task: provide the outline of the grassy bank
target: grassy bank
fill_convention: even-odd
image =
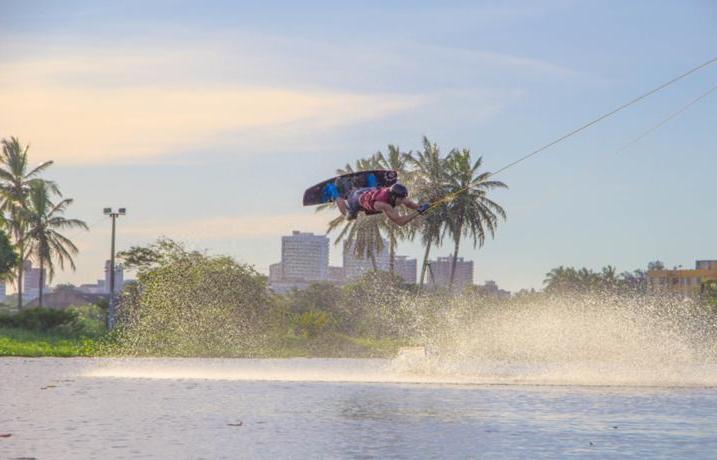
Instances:
[[[31,331],[25,329],[1,327],[0,332],[0,356],[12,356],[39,357],[43,356],[58,357],[97,356],[99,347],[97,339],[83,338],[70,338],[64,335]]]
[[[105,328],[105,312],[97,306],[86,305],[61,311],[37,308],[27,309],[15,314],[0,314],[0,356],[49,357],[103,356],[200,357],[251,358],[326,357],[353,357],[372,358],[393,356],[402,344],[397,340],[356,337],[335,331],[309,332],[296,333],[293,328],[277,328],[258,338],[255,343],[236,340],[236,333],[230,329],[213,331],[197,337],[191,334],[176,334],[162,335],[162,331],[138,331],[120,328],[110,335]]]
[[[396,341],[353,337],[341,334],[327,334],[324,336],[311,339],[297,336],[288,336],[281,339],[275,345],[257,350],[248,353],[244,350],[224,350],[210,354],[200,354],[204,357],[215,357],[238,358],[244,357],[265,358],[320,357],[340,357],[371,358],[392,357],[403,344]],[[91,338],[85,337],[70,337],[63,334],[31,331],[19,328],[0,327],[0,356],[37,357],[64,357],[119,356],[129,355],[136,356],[145,356],[141,353],[126,352],[116,347],[107,347],[109,340],[107,336]]]
[[[99,354],[99,345],[106,333],[103,308],[90,304],[61,310],[42,308],[31,308],[16,312],[0,312],[0,356],[23,356],[30,357],[51,356],[56,357],[95,356]]]

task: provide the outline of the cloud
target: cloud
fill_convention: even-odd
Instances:
[[[570,68],[539,59],[480,50],[440,46],[425,46],[426,53],[434,54],[436,60],[442,60],[448,64],[458,62],[462,62],[467,66],[482,70],[493,69],[506,73],[529,72],[551,77],[564,78],[575,77],[579,73]]]
[[[421,102],[421,97],[383,94],[366,95],[340,91],[300,90],[288,88],[222,84],[201,84],[184,81],[163,84],[156,79],[165,64],[167,75],[173,75],[179,63],[160,54],[155,61],[146,55],[111,59],[89,55],[17,61],[0,66],[0,100],[4,101],[0,117],[1,136],[16,136],[33,145],[33,156],[39,160],[54,159],[67,163],[97,163],[132,162],[200,147],[219,146],[225,137],[240,131],[263,131],[266,143],[272,140],[272,132],[287,128],[295,131],[325,129],[378,118],[414,107]],[[155,77],[146,79],[151,84],[143,84],[121,77],[126,74],[141,73],[143,63],[153,62]],[[118,75],[115,82],[111,75]]]
[[[0,136],[15,136],[31,144],[35,160],[55,159],[65,164],[134,163],[160,160],[191,152],[257,154],[272,148],[295,151],[316,150],[318,138],[323,146],[347,127],[365,122],[382,123],[386,118],[411,113],[401,121],[409,124],[411,117],[426,126],[439,126],[456,113],[467,113],[472,123],[494,116],[520,92],[509,84],[499,89],[480,83],[481,79],[507,82],[510,75],[542,75],[557,78],[573,75],[570,70],[539,60],[483,51],[400,42],[386,45],[319,42],[293,37],[219,33],[203,42],[169,42],[156,37],[150,42],[126,41],[124,45],[42,41],[34,44],[8,39],[0,65],[0,99],[4,104],[0,116]]]
[[[82,90],[47,87],[0,89],[0,98],[3,102],[0,124],[6,131],[4,135],[14,135],[33,142],[33,155],[41,159],[53,158],[68,163],[89,163],[122,162],[180,151],[218,142],[222,135],[241,129],[264,128],[303,123],[308,127],[330,127],[384,116],[389,113],[407,109],[416,103],[408,98],[377,97],[335,93],[310,93],[285,90],[253,88],[199,89],[184,88],[176,89],[139,88],[111,90],[95,89]]]
[[[179,239],[199,241],[265,237],[288,235],[294,230],[324,234],[330,219],[335,215],[328,211],[320,214],[310,213],[295,213],[268,215],[232,216],[176,221],[165,223],[144,223],[140,225],[129,225],[122,228],[123,235],[142,238],[155,238],[161,236]]]

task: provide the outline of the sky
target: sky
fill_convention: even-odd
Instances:
[[[710,1],[531,1],[439,2],[27,1],[0,0],[0,137],[15,136],[30,146],[31,163],[55,160],[48,174],[74,202],[67,215],[87,221],[91,231],[69,232],[80,249],[76,271],[59,272],[53,282],[85,283],[100,278],[109,253],[110,221],[101,214],[104,207],[127,207],[127,215],[119,219],[117,245],[120,250],[166,236],[213,254],[228,254],[264,273],[280,258],[280,236],[295,230],[323,233],[331,216],[300,206],[304,188],[333,175],[337,168],[395,144],[405,151],[420,149],[423,135],[447,151],[457,146],[483,157],[485,171],[497,170],[517,158],[695,66],[717,55],[717,3]],[[461,256],[475,261],[476,283],[493,280],[506,289],[541,288],[545,272],[559,265],[599,268],[610,263],[621,271],[642,268],[657,258],[669,266],[692,266],[695,259],[717,259],[715,197],[717,94],[708,97],[665,126],[626,149],[620,147],[717,83],[717,64],[499,175],[510,187],[493,195],[509,216],[481,249],[464,240]],[[398,253],[421,258],[419,243],[403,242]],[[340,247],[332,247],[332,264],[340,265]],[[452,246],[447,244],[433,254],[448,256]]]

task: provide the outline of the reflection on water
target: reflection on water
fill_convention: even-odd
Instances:
[[[484,378],[470,368],[436,371],[389,361],[297,359],[288,360],[40,359],[0,358],[0,433],[13,434],[8,438],[0,438],[0,458],[318,458],[554,458],[559,457],[626,458],[713,458],[717,448],[717,389],[697,386],[700,374],[706,378],[715,373],[707,367],[693,370],[693,377],[681,387],[649,386],[583,386],[554,381],[562,385],[505,384],[511,380],[538,381],[555,370],[494,364],[483,366],[495,373]]]

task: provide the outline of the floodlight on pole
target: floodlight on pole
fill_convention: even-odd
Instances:
[[[111,244],[110,271],[109,302],[108,309],[107,326],[110,331],[114,328],[116,312],[115,309],[115,247],[116,225],[116,219],[117,217],[126,215],[126,208],[119,208],[116,212],[111,208],[104,208],[103,213],[109,216],[112,220]]]

